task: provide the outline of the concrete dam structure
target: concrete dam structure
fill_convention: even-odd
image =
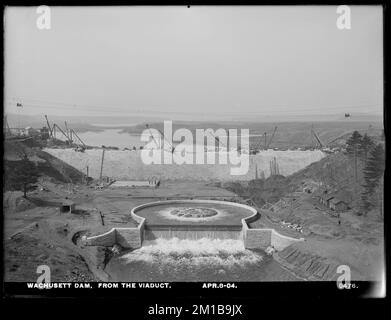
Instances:
[[[259,218],[257,210],[249,206],[232,202],[209,200],[168,200],[143,204],[132,209],[130,214],[139,224],[137,228],[114,228],[104,234],[83,238],[83,244],[97,246],[111,246],[118,244],[127,249],[136,249],[141,247],[146,240],[167,239],[186,239],[190,240],[209,239],[230,239],[243,241],[244,249],[265,249],[272,247],[277,250],[281,250],[295,242],[304,241],[303,237],[298,239],[281,235],[273,229],[264,228],[250,229],[248,223]]]
[[[278,173],[285,176],[292,174],[325,157],[325,154],[319,150],[310,150],[302,151],[298,150],[290,151],[284,151],[266,150],[254,155],[249,155],[249,168],[246,174],[240,175],[231,175],[231,169],[236,166],[229,164],[219,164],[219,154],[215,154],[216,164],[144,164],[141,158],[140,150],[134,151],[105,150],[102,172],[104,176],[108,176],[117,180],[146,180],[152,177],[157,177],[163,180],[189,180],[208,181],[212,180],[219,181],[248,181],[260,177],[269,177],[273,169],[271,166],[271,162],[278,166]],[[102,149],[89,149],[84,152],[77,152],[72,149],[52,149],[46,148],[44,151],[56,157],[82,172],[86,173],[87,165],[89,169],[89,176],[93,178],[99,178],[100,176],[103,152]]]

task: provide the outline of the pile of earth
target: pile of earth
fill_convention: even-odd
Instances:
[[[295,190],[296,186],[290,183],[290,179],[281,175],[272,175],[266,179],[262,179],[252,180],[248,182],[229,182],[220,184],[221,187],[233,192],[239,195],[245,199],[251,199],[256,205],[260,207],[267,203],[272,203],[276,202],[284,196],[290,192],[292,192]]]
[[[61,241],[55,240],[51,234],[54,233],[43,223],[34,222],[20,230],[10,237],[4,240],[4,257],[5,281],[13,282],[26,281],[34,281],[38,278],[37,267],[41,265],[45,265],[49,266],[51,273],[51,281],[97,281],[81,255],[71,249],[69,245]]]
[[[73,167],[43,151],[38,147],[31,147],[22,142],[16,142],[4,141],[4,173],[5,171],[4,183],[5,191],[16,190],[10,178],[7,174],[7,172],[13,172],[13,168],[17,168],[18,163],[26,156],[30,162],[34,163],[37,169],[39,176],[60,183],[77,183],[82,182],[86,175]]]
[[[23,192],[18,191],[12,192],[13,191],[8,191],[3,194],[3,209],[8,212],[18,212],[23,211],[34,208],[36,205],[31,201],[27,198],[23,198]]]

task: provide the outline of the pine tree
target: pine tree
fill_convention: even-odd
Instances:
[[[366,163],[368,157],[368,153],[374,148],[375,144],[372,139],[371,137],[370,137],[366,134],[364,134],[359,145],[359,154],[365,162]]]
[[[352,135],[346,142],[347,147],[346,150],[348,154],[353,155],[358,149],[362,142],[363,137],[362,136],[358,131],[354,131]]]
[[[357,183],[357,176],[358,178],[357,171],[357,161],[359,152],[359,148],[362,142],[362,136],[358,131],[354,131],[351,137],[346,141],[347,146],[346,150],[348,154],[353,156],[354,158],[354,164],[355,180]]]
[[[366,165],[364,169],[364,190],[361,197],[363,204],[363,208],[366,212],[373,207],[373,201],[369,200],[372,199],[376,188],[382,180],[384,172],[385,166],[385,153],[382,145],[379,144],[374,147],[369,156]]]

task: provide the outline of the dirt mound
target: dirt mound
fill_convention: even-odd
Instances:
[[[45,160],[45,162],[38,165],[38,169],[44,176],[51,177],[58,181],[62,182],[75,183],[83,181],[85,174],[61,160],[41,150],[37,150],[36,152],[39,157]]]
[[[280,199],[286,194],[294,190],[294,189],[289,183],[290,179],[281,175],[275,175],[271,176],[264,180],[259,179],[257,180],[252,180],[246,183],[236,182],[229,182],[221,184],[221,187],[226,189],[239,195],[245,199],[251,199],[254,203],[260,207],[268,202],[271,203],[277,202]]]
[[[28,160],[36,165],[38,173],[41,177],[51,178],[53,182],[68,183],[78,183],[83,181],[86,175],[59,159],[43,151],[38,147],[31,147],[22,142],[12,142],[6,141],[4,144],[4,169],[6,173],[11,171],[16,167],[18,162],[25,156],[27,156]],[[12,187],[8,180],[6,174],[5,185],[5,190],[12,190]]]
[[[8,191],[3,194],[3,207],[5,211],[12,212],[18,212],[27,210],[36,207],[36,205],[31,201],[30,200],[23,197],[23,192],[17,191]]]
[[[5,281],[36,281],[38,276],[37,271],[37,267],[41,265],[46,265],[50,267],[52,281],[94,281],[96,280],[89,270],[87,264],[79,254],[69,248],[69,246],[64,246],[61,242],[53,241],[52,237],[47,237],[48,231],[47,226],[43,223],[33,223],[18,231],[4,242],[4,253],[5,261],[4,265],[5,277]],[[63,238],[65,229],[59,225],[55,232]]]

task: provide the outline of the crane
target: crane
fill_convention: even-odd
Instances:
[[[163,139],[166,140],[171,147],[171,152],[174,153],[175,149],[175,148],[172,144],[172,143],[167,140],[164,135],[161,131],[157,129],[157,130],[160,134]],[[156,144],[157,147],[161,146],[161,143],[160,143],[156,140],[154,135],[152,133],[150,129],[148,124],[146,124],[146,128],[149,129],[151,135]]]
[[[69,136],[69,141],[71,145],[73,141],[72,140],[72,130],[69,130],[68,126],[66,121],[64,121],[67,135]]]
[[[215,140],[217,144],[217,146],[218,148],[221,143],[223,146],[224,147],[228,150],[228,146],[223,143],[225,142],[223,142],[215,135],[210,131],[208,129],[207,131]],[[227,141],[228,143],[228,138]]]
[[[274,130],[270,139],[265,148],[267,150],[269,147],[274,137],[277,130],[277,126],[275,126]]]
[[[260,149],[262,144],[262,140],[264,140],[264,150],[267,150],[269,147],[274,137],[277,130],[277,125],[276,127],[275,125],[274,130],[268,142],[267,139],[267,134],[265,131],[264,133],[260,138],[259,142],[256,147],[256,149]]]
[[[49,132],[51,137],[53,137],[53,131],[50,125],[47,115],[45,115],[45,118],[48,126]]]
[[[324,145],[321,141],[319,137],[315,131],[313,126],[312,124],[311,132],[317,143],[320,147],[321,148],[325,147],[324,146]]]
[[[70,140],[68,136],[57,124],[53,124],[53,125],[52,129],[55,130],[56,128],[69,140]]]
[[[70,135],[72,138],[72,134],[76,137],[83,146],[84,147],[86,147],[85,143],[81,140],[81,139],[76,133],[74,130],[75,129],[70,129]],[[72,143],[72,140],[71,141]]]

